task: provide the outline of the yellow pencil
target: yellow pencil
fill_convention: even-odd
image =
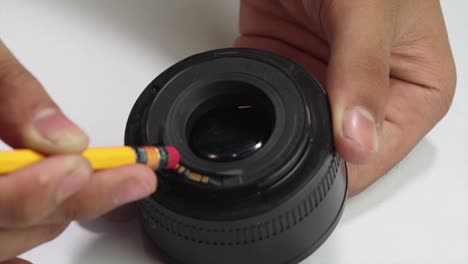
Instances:
[[[146,146],[140,147],[121,146],[117,147],[109,147],[89,148],[81,154],[90,161],[91,165],[94,170],[100,170],[113,168],[124,165],[140,163],[148,166],[154,170],[161,169],[175,169],[180,160],[180,154],[174,147],[168,146]],[[0,175],[4,175],[39,161],[45,158],[45,156],[32,150],[24,149],[0,152]]]

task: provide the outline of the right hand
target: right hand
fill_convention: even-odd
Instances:
[[[153,171],[142,165],[133,165],[95,173],[91,169],[89,162],[79,154],[88,146],[88,137],[63,114],[34,77],[22,66],[5,46],[0,41],[0,139],[15,148],[29,148],[51,156],[42,161],[7,175],[0,176],[0,263],[26,263],[14,257],[56,237],[74,220],[93,219],[119,206],[148,196],[156,190],[156,177]]]
[[[456,83],[456,70],[439,0],[272,0],[268,1],[242,0],[240,11],[240,35],[235,46],[268,50],[293,60],[313,74],[324,86],[329,96],[332,114],[335,146],[338,152],[347,163],[349,195],[354,195],[362,191],[375,182],[403,159],[430,130],[442,119],[449,109],[454,95]]]

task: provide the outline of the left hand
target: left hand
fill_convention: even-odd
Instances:
[[[156,190],[156,176],[152,170],[142,165],[130,165],[105,171],[93,172],[88,161],[79,154],[88,146],[88,136],[63,113],[35,77],[28,72],[0,40],[0,139],[14,148],[28,148],[47,155],[45,159],[8,174],[0,176],[0,263],[16,264],[25,262],[14,258],[18,255],[53,239],[63,232],[71,221],[78,220],[93,219],[123,205],[148,196]]]

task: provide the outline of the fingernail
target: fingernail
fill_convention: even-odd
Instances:
[[[144,198],[150,195],[152,192],[150,185],[145,179],[133,179],[127,182],[124,186],[122,186],[120,190],[118,190],[114,196],[114,204],[117,206],[136,201]]]
[[[35,131],[42,139],[46,141],[50,144],[62,147],[78,148],[87,144],[87,137],[80,128],[79,128],[64,116],[58,109],[52,108],[47,108],[38,112],[35,117],[32,124]]]
[[[88,181],[92,173],[91,169],[87,166],[80,166],[75,169],[70,173],[65,176],[61,181],[59,185],[57,195],[57,200],[59,204],[64,201],[74,194],[81,190]]]
[[[361,107],[355,107],[346,112],[344,119],[343,128],[343,136],[348,139],[358,144],[363,150],[371,152],[377,152],[379,147],[378,144],[378,136],[376,124],[375,120],[371,114],[365,109]]]

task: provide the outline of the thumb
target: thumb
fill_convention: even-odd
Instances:
[[[392,9],[390,1],[360,0],[362,1],[334,1],[324,15],[324,26],[329,38],[331,54],[327,75],[327,89],[331,100],[335,141],[338,151],[346,161],[353,163],[364,163],[379,149],[379,134],[382,127],[389,88],[389,65],[392,31]]]
[[[88,139],[81,129],[67,119],[48,95],[36,79],[24,68],[0,41],[0,138],[12,147],[19,148],[31,148],[41,152],[49,154],[73,152],[80,152],[88,145]]]

